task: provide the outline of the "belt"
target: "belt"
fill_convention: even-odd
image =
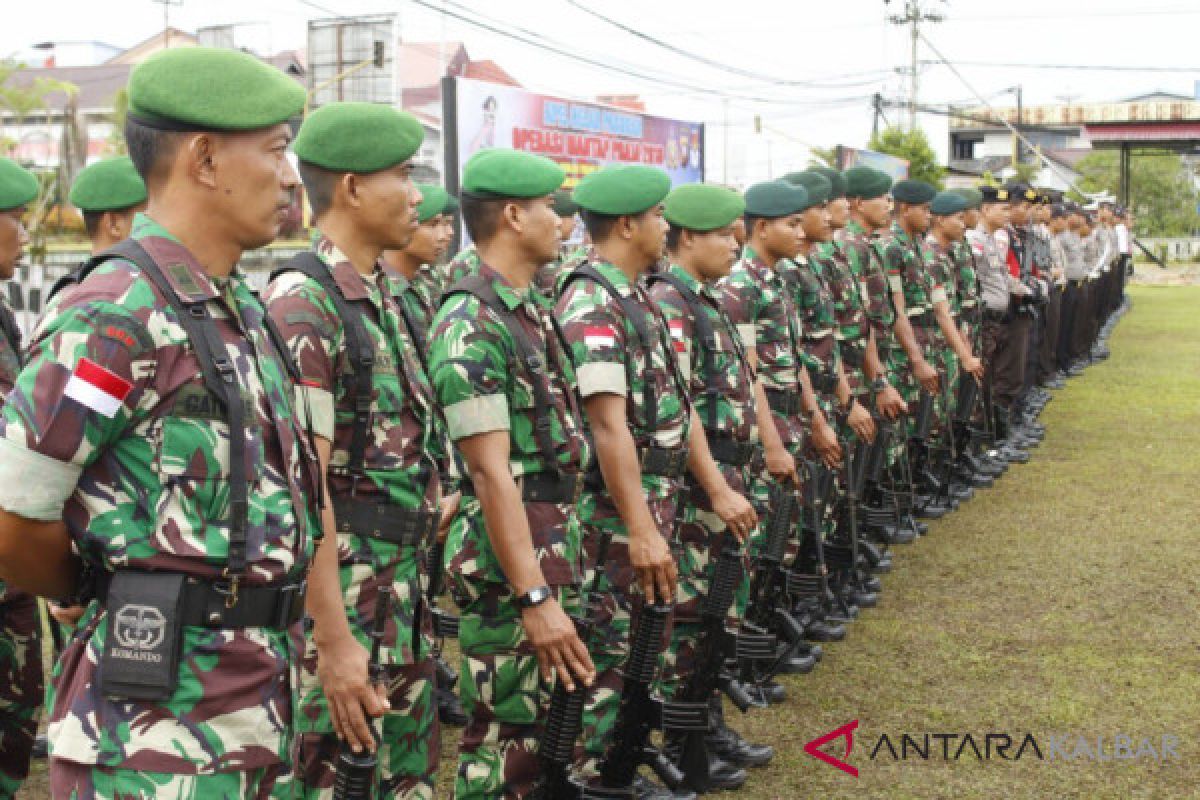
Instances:
[[[654,445],[643,448],[638,448],[639,459],[642,475],[653,475],[676,479],[683,476],[687,468],[688,448],[682,447],[671,449],[664,448]]]
[[[794,416],[800,414],[803,410],[800,390],[793,391],[770,388],[765,388],[765,393],[771,410],[783,416]]]
[[[984,318],[986,321],[997,322],[1006,322],[1011,320],[1011,317],[1008,311],[1001,312],[988,309],[984,309]]]
[[[927,311],[921,313],[909,316],[910,324],[926,329],[930,329],[938,327],[938,323],[936,317],[933,313]]]
[[[227,579],[210,579],[188,576],[184,581],[180,621],[182,625],[215,628],[239,628],[262,627],[286,629],[304,616],[307,581],[281,585],[239,586]],[[96,596],[101,606],[104,606],[114,573],[102,572],[96,578]]]
[[[839,349],[844,363],[855,369],[861,369],[865,359],[865,349],[857,343],[853,343]]]
[[[518,480],[520,486],[522,502],[529,503],[573,504],[578,501],[584,485],[585,474],[580,472],[568,472],[562,473],[544,471],[522,475]],[[475,495],[474,485],[469,478],[464,478],[460,485],[463,495]]]
[[[810,373],[810,378],[814,391],[821,394],[832,394],[836,392],[838,381],[837,376],[831,372],[825,372],[818,374]]]
[[[406,546],[422,544],[428,540],[436,530],[439,519],[438,512],[399,508],[395,504],[351,497],[332,498],[338,533],[350,533]]]
[[[736,467],[742,467],[752,464],[761,457],[762,449],[758,443],[747,440],[738,440],[729,435],[711,434],[707,437],[710,452],[714,460],[720,463]]]

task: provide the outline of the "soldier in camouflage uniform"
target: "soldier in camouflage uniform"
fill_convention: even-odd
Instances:
[[[407,319],[413,323],[413,334],[422,353],[426,353],[430,326],[446,287],[439,264],[445,256],[453,238],[453,216],[458,207],[457,201],[441,187],[433,184],[418,184],[417,188],[423,199],[417,209],[418,224],[408,244],[403,249],[385,250],[382,259],[385,270],[394,283],[393,292],[407,313]]]
[[[579,207],[567,189],[560,189],[555,195],[554,209],[560,220],[560,230],[562,241],[558,257],[540,268],[535,279],[536,286],[551,302],[555,301],[564,276],[585,260],[586,249],[571,241],[577,223]]]
[[[642,276],[659,260],[666,232],[662,202],[670,189],[670,178],[659,169],[640,166],[613,166],[591,173],[578,185],[573,198],[580,205],[595,257],[565,276],[556,312],[575,357],[586,417],[596,446],[598,473],[594,473],[579,505],[584,531],[585,564],[602,572],[596,584],[599,605],[592,645],[598,678],[584,708],[584,774],[592,774],[611,737],[623,685],[620,670],[628,656],[632,623],[643,603],[670,604],[675,596],[677,571],[670,548],[676,543],[678,504],[683,475],[688,468],[703,476],[722,516],[731,518],[743,536],[752,527],[753,509],[727,486],[706,452],[691,446],[702,431],[693,425],[693,412],[666,325],[641,284]],[[603,564],[595,565],[603,543],[608,541]]]
[[[100,264],[64,295],[57,316],[42,328],[0,416],[0,576],[50,598],[94,598],[55,668],[49,699],[50,789],[55,798],[167,797],[269,797],[289,770],[304,580],[319,531],[314,506],[320,481],[307,432],[298,414],[290,362],[270,331],[265,312],[235,264],[244,250],[265,246],[277,235],[296,176],[285,155],[291,136],[286,120],[302,110],[306,93],[292,79],[245,53],[188,47],[159,53],[133,68],[125,133],[133,161],[148,184],[150,199],[121,255]],[[203,106],[188,105],[200,93],[209,99]]]
[[[715,283],[726,276],[739,254],[731,224],[742,216],[746,204],[737,193],[717,186],[691,184],[674,189],[665,202],[665,215],[671,226],[666,239],[670,264],[663,274],[651,277],[650,297],[662,310],[699,422],[696,441],[702,437],[728,488],[744,496],[749,495],[751,478],[762,470],[754,376],[736,328],[723,311]],[[701,608],[709,590],[711,562],[730,529],[715,509],[714,499],[697,479],[686,480],[685,507],[679,534],[679,577],[671,642],[664,660],[661,687],[668,698],[697,666],[696,644],[701,630]],[[725,724],[720,698],[712,703],[719,726],[707,739],[708,749],[726,761],[740,767],[766,765],[774,755],[772,747],[750,744]],[[729,610],[734,631],[744,608]],[[744,587],[749,588],[749,569],[745,569]]]
[[[0,798],[13,798],[28,773],[38,714],[42,704],[43,680],[39,617],[36,598],[32,594],[7,587],[0,580]],[[36,197],[39,187],[36,177],[9,159],[0,159],[0,406],[13,386],[21,366],[21,335],[13,312],[8,304],[7,281],[13,277],[16,265],[29,241],[22,219],[26,205]]]
[[[375,797],[432,799],[440,743],[433,689],[431,621],[422,583],[422,563],[438,527],[441,484],[437,464],[430,456],[437,431],[432,391],[390,282],[378,257],[385,249],[405,246],[416,228],[419,192],[410,180],[411,159],[424,134],[414,117],[379,104],[333,103],[310,114],[300,129],[294,146],[315,223],[313,252],[295,258],[277,272],[264,293],[264,301],[300,371],[305,407],[310,408],[330,500],[324,511],[324,535],[310,578],[309,611],[312,618],[301,679],[297,780],[304,798],[331,798],[341,738],[356,752],[377,749],[369,717],[381,717]],[[393,590],[381,655],[383,686],[372,686],[368,671],[368,649],[381,585]],[[357,354],[372,353],[365,367]]]
[[[464,167],[462,203],[463,220],[476,248],[479,270],[450,289],[434,321],[429,371],[452,438],[457,443],[467,469],[462,512],[452,522],[446,547],[446,568],[461,612],[462,700],[470,718],[460,745],[455,798],[526,798],[538,794],[541,769],[536,750],[555,677],[570,689],[593,682],[595,670],[568,614],[577,608],[580,573],[580,528],[575,506],[589,454],[576,394],[574,369],[544,301],[530,286],[537,268],[554,257],[560,244],[551,195],[563,182],[564,171],[547,159],[517,151],[496,149],[478,152]]]
[[[807,429],[817,451],[834,463],[842,456],[837,437],[816,400],[804,362],[803,341],[793,295],[782,273],[788,260],[799,255],[803,235],[801,213],[811,205],[806,189],[779,180],[754,185],[745,192],[747,243],[741,258],[721,285],[726,310],[743,341],[752,367],[756,372],[756,408],[770,408],[774,426],[760,425],[766,467],[753,483],[756,504],[761,514],[770,514],[769,499],[772,481],[800,486],[796,461],[804,456]],[[844,627],[816,618],[806,631],[810,638],[829,641],[845,638]],[[757,550],[762,544],[762,528],[752,540],[752,549]],[[798,556],[799,540],[790,544],[788,558]],[[820,651],[814,648],[812,655],[819,657]]]

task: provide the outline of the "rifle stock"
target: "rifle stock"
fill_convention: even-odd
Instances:
[[[373,795],[375,773],[377,766],[377,752],[355,753],[345,744],[339,751],[333,793],[334,800],[369,800]],[[372,682],[377,683],[383,679],[383,668],[380,655],[381,648],[391,607],[393,593],[391,586],[381,586],[378,591],[372,630],[370,634],[371,642],[369,669]],[[380,739],[378,732],[372,724],[372,733],[378,745]]]

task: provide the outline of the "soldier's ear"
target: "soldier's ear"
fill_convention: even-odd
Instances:
[[[213,189],[217,188],[216,167],[216,134],[209,132],[198,132],[187,136],[179,150],[178,158],[184,160],[184,167],[191,178],[207,188]]]

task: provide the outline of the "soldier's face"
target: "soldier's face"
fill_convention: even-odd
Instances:
[[[940,217],[940,224],[942,233],[951,241],[960,241],[963,237],[966,229],[965,212],[956,212],[956,213]]]
[[[1028,223],[1030,214],[1030,207],[1028,203],[1024,201],[1020,201],[1011,204],[1010,216],[1011,224],[1016,225],[1023,225]]]
[[[786,217],[765,220],[763,232],[765,245],[769,254],[779,258],[794,258],[799,255],[804,237],[803,216],[800,212]]]
[[[446,254],[453,240],[454,230],[453,217],[449,214],[441,214],[436,217],[436,235],[435,239],[437,250],[436,260],[441,260]]]
[[[573,214],[560,217],[560,233],[562,241],[568,241],[573,234],[576,227],[577,216]]]
[[[874,229],[882,228],[887,225],[891,211],[891,201],[889,196],[885,194],[874,198],[859,200],[859,211],[868,225]]]
[[[229,225],[229,234],[242,249],[253,249],[268,244],[277,237],[290,212],[293,192],[298,182],[298,177],[286,155],[291,139],[290,127],[285,123],[265,129],[236,133],[213,135],[211,154],[206,166],[211,171],[208,177],[217,191],[218,211]]]
[[[1008,203],[998,202],[996,203],[986,203],[982,206],[981,215],[985,222],[993,228],[999,228],[1009,223],[1009,207]]]
[[[812,242],[828,242],[832,237],[832,227],[830,223],[831,214],[826,203],[805,210],[802,214],[802,222],[804,237]]]
[[[647,266],[662,257],[664,251],[666,236],[669,226],[664,216],[664,206],[661,204],[643,213],[631,218],[632,238],[638,252],[647,258]]]
[[[964,219],[966,227],[974,229],[979,224],[980,214],[979,209],[968,209],[964,212]]]
[[[411,163],[406,162],[371,174],[354,176],[355,212],[361,228],[382,249],[396,249],[405,248],[419,226],[417,208],[423,198],[411,178]],[[343,181],[343,189],[348,187]]]
[[[438,217],[436,216],[416,227],[404,249],[407,254],[421,263],[432,264],[436,262],[440,256],[438,241]]]
[[[553,208],[553,195],[549,195],[516,204],[518,211],[517,221],[520,225],[520,234],[521,240],[529,256],[538,266],[548,263],[557,257],[561,241],[560,236],[560,218]]]
[[[830,225],[835,231],[845,227],[849,219],[849,200],[843,196],[829,201],[828,207],[830,218]]]
[[[15,268],[29,242],[29,237],[22,220],[22,216],[25,210],[23,206],[19,208],[0,212],[0,280],[10,280],[15,272]]]
[[[739,247],[743,246],[745,244],[747,236],[744,218],[740,217],[732,224],[732,231]]]
[[[906,204],[900,209],[899,214],[905,227],[915,232],[922,233],[928,231],[931,220],[930,204]]]
[[[701,278],[707,282],[715,281],[728,275],[739,254],[739,247],[732,225],[712,231],[704,232],[690,232],[691,257]]]

